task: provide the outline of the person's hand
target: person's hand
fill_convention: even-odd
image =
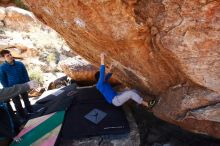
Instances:
[[[104,53],[103,51],[100,55],[101,58],[104,58],[106,55],[105,51]]]
[[[112,62],[108,70],[108,72],[111,72],[116,66],[117,68],[117,63],[116,62]]]
[[[30,89],[34,89],[38,88],[39,84],[34,80],[32,80],[26,83],[29,85]]]
[[[118,66],[118,63],[116,62],[112,62],[110,66],[111,69],[113,69]]]
[[[101,65],[104,65],[105,60],[104,62],[105,59],[104,59],[106,55],[106,53],[102,52],[100,55],[101,61]]]

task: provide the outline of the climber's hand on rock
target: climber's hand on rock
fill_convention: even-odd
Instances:
[[[100,55],[101,58],[104,58],[107,54],[104,52],[103,51]]]
[[[118,66],[118,63],[117,62],[113,62],[111,63],[112,67],[113,68],[114,68]]]
[[[106,55],[107,54],[103,52],[100,54],[101,60],[101,65],[104,65],[104,59]]]

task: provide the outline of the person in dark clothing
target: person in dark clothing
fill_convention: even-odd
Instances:
[[[31,89],[35,89],[38,87],[38,83],[37,82],[33,80],[23,84],[18,84],[11,86],[13,87],[8,87],[1,89],[0,90],[0,116],[1,114],[0,123],[0,145],[3,145],[3,141],[5,141],[9,140],[19,132],[20,125],[16,119],[12,119],[10,113],[6,112],[8,111],[7,106],[4,102],[5,101],[11,98],[15,97],[21,93],[25,92]],[[2,140],[2,144],[1,142]]]
[[[108,81],[111,78],[112,74],[113,73],[107,73],[109,74],[105,75],[105,67],[104,60],[105,54],[103,53],[101,53],[101,61],[100,71],[99,78],[96,73],[96,78],[98,78],[98,81],[96,85],[96,87],[103,95],[108,103],[112,104],[115,106],[120,106],[122,105],[130,99],[131,99],[136,102],[136,103],[141,104],[146,107],[149,108],[153,107],[154,103],[155,105],[155,100],[151,100],[149,103],[145,101],[137,94],[135,90],[128,90],[123,92],[119,94],[112,88]],[[110,72],[113,65],[112,64],[108,72]]]
[[[0,80],[3,87],[10,87],[17,84],[21,84],[25,83],[29,81],[29,77],[26,69],[23,63],[15,60],[14,59],[9,50],[2,50],[0,53],[3,58],[4,56],[5,61],[0,67]],[[20,93],[20,97],[19,96],[12,98],[13,103],[14,101],[15,107],[18,113],[22,118],[26,119],[26,113],[22,106],[20,99],[21,96],[22,100],[23,99],[25,106],[26,109],[28,113],[32,113],[33,112],[29,99],[27,92]],[[9,102],[9,100],[7,103],[9,112],[13,115],[13,110]]]
[[[32,89],[36,89],[38,87],[38,83],[35,81],[33,80],[26,83],[22,84],[18,84],[11,86],[13,87],[8,87],[1,89],[0,90],[0,102],[3,102],[8,100],[9,99],[17,96],[21,93],[27,92],[28,90]]]

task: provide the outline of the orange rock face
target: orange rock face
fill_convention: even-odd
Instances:
[[[137,89],[143,94],[151,94],[158,98],[158,103],[153,110],[154,114],[160,118],[178,125],[186,129],[220,138],[220,103],[220,19],[220,1],[196,0],[129,0],[98,0],[94,1],[90,0],[64,0],[58,1],[46,0],[42,1],[30,0],[23,0],[32,11],[44,22],[60,33],[72,47],[76,52],[98,67],[99,63],[99,54],[104,51],[108,54],[107,59],[107,64],[114,62],[119,63],[115,73],[119,80],[129,86]]]

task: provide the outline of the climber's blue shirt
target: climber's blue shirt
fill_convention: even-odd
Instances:
[[[12,64],[10,64],[5,61],[2,65],[1,63],[0,70],[0,81],[4,88],[5,87],[10,87],[16,84],[22,84],[29,81],[29,77],[26,69],[23,63],[18,61],[14,61],[14,63]]]
[[[100,74],[98,82],[96,86],[96,87],[103,95],[107,101],[107,102],[111,104],[112,102],[112,100],[117,94],[112,88],[110,84],[109,85],[108,81],[110,78],[112,74],[113,73],[108,73],[105,77],[105,67],[106,66],[102,65],[100,67]]]

